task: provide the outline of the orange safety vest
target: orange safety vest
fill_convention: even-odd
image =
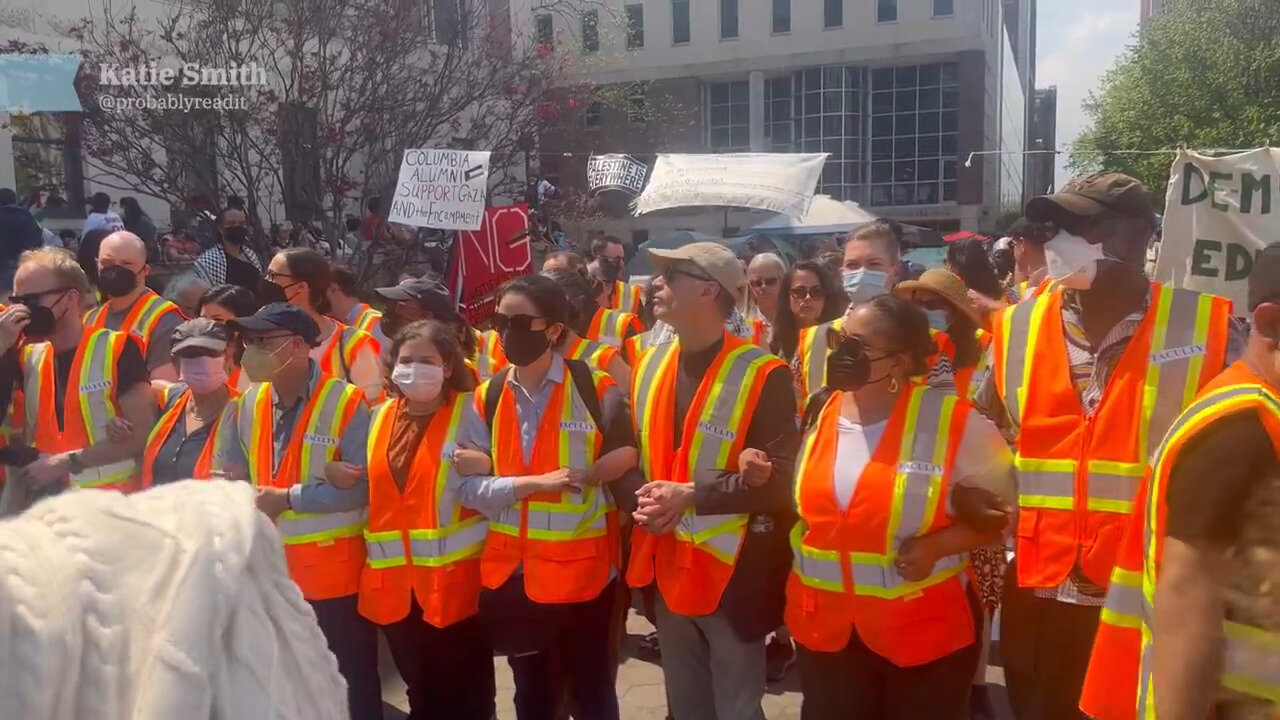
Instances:
[[[1061,314],[1063,290],[1060,286],[1032,301],[1017,304],[1002,314],[995,331],[992,367],[996,388],[1012,422],[1020,429],[1015,448],[1019,505],[1016,547],[1019,586],[1052,589],[1065,580],[1077,565],[1090,581],[1103,587],[1109,582],[1120,540],[1151,453],[1180,411],[1224,365],[1231,303],[1223,298],[1151,283],[1150,306],[1110,378],[1095,413],[1085,416],[1072,381]]]
[[[324,344],[318,361],[321,372],[345,381],[350,382],[350,370],[354,363],[359,352],[366,347],[371,347],[377,355],[377,341],[369,333],[352,326],[348,326],[331,318],[337,327]]]
[[[525,593],[530,600],[541,603],[575,603],[596,598],[608,583],[611,570],[618,565],[619,541],[615,506],[605,488],[589,485],[578,492],[564,491],[535,493],[505,508],[499,516],[491,519],[481,561],[481,580],[485,588],[498,589],[522,564]],[[536,475],[564,468],[586,470],[596,461],[603,443],[603,432],[594,422],[566,366],[563,380],[555,387],[543,413],[531,459],[525,462],[515,399],[507,381],[494,388],[490,379],[476,394],[476,412],[490,425],[494,475],[509,477]],[[593,372],[594,385],[599,398],[615,383],[605,373]],[[493,418],[485,417],[485,397],[488,392],[500,392]]]
[[[623,357],[628,366],[632,368],[636,368],[641,357],[652,345],[653,331],[646,331],[627,339],[622,348]]]
[[[1170,428],[1156,454],[1128,522],[1107,595],[1084,684],[1080,708],[1090,716],[1099,720],[1128,720],[1154,718],[1154,706],[1150,701],[1150,650],[1154,591],[1165,532],[1165,497],[1169,475],[1182,448],[1204,428],[1227,415],[1245,411],[1257,411],[1280,453],[1280,391],[1268,386],[1243,362],[1237,362],[1210,381]],[[1255,668],[1227,668],[1238,679],[1225,683],[1247,693],[1250,687],[1272,685],[1274,693],[1280,694],[1275,680],[1246,680],[1251,669],[1265,676],[1264,663]],[[1228,628],[1228,643],[1253,635],[1248,632],[1233,632]],[[1280,644],[1273,641],[1268,652],[1273,655]]]
[[[235,401],[238,405],[237,419],[240,441],[248,461],[249,479],[255,487],[288,488],[323,478],[326,463],[339,459],[340,436],[364,397],[356,386],[322,374],[298,417],[278,467],[274,467],[274,400],[270,383],[257,383]],[[357,593],[366,554],[362,534],[366,523],[367,509],[319,514],[286,510],[276,519],[290,574],[308,601],[350,596]]]
[[[614,290],[612,298],[612,309],[627,312],[637,317],[641,314],[643,305],[643,291],[640,286],[627,283],[618,279],[614,284]]]
[[[403,410],[403,399],[388,400],[373,410],[368,446],[369,515],[364,537],[367,560],[360,578],[358,609],[362,616],[384,626],[406,618],[415,598],[428,624],[443,628],[476,614],[480,587],[479,557],[488,529],[483,516],[459,504],[456,487],[457,476],[452,463],[445,459],[456,445],[457,433],[474,403],[471,393],[452,396],[431,418],[422,442],[412,458],[403,492],[396,486],[388,460],[388,447],[395,419]]]
[[[1028,279],[1019,283],[1018,290],[1019,302],[1032,299],[1039,297],[1053,287],[1054,283],[1052,278],[1046,277],[1033,287]]]
[[[476,366],[479,376],[482,380],[488,380],[509,364],[504,353],[498,332],[492,330],[488,330],[478,334]]]
[[[23,379],[22,397],[25,437],[40,453],[51,454],[82,450],[106,440],[105,429],[110,420],[119,416],[116,373],[118,360],[128,338],[124,332],[101,329],[85,328],[81,341],[75,352],[64,394],[64,421],[62,429],[58,427],[55,405],[54,351],[51,342],[25,343],[20,350]],[[135,489],[138,468],[135,459],[127,460],[87,469],[71,476],[71,486],[128,491]]]
[[[371,335],[373,334],[374,330],[380,323],[384,314],[365,303],[359,303],[358,307],[359,311],[355,318],[352,326]]]
[[[163,411],[148,437],[142,460],[140,480],[140,489],[148,489],[154,484],[153,472],[156,456],[177,423],[182,420],[185,409],[192,396],[191,391],[185,385],[175,384],[165,388],[163,403]],[[212,479],[212,459],[222,413],[211,422],[206,441],[196,463],[193,473],[193,479]],[[230,383],[228,387],[232,400],[240,394]]]
[[[585,335],[587,339],[603,343],[616,348],[621,346],[628,334],[634,335],[643,331],[643,326],[637,316],[629,312],[601,308],[597,308]]]
[[[767,342],[765,322],[762,318],[752,318],[748,321],[751,332],[751,336],[750,341],[757,346],[767,349]]]
[[[680,346],[679,339],[656,346],[643,355],[632,377],[631,395],[633,422],[638,440],[641,469],[647,481],[691,482],[698,471],[736,472],[746,433],[769,371],[786,367],[781,360],[744,340],[725,333],[722,348],[703,377],[684,418],[676,418],[676,379]],[[701,616],[714,612],[733,573],[750,518],[745,514],[703,515],[690,506],[673,532],[657,537],[641,526],[634,527],[630,562],[626,578],[629,585],[642,588],[656,581],[667,607],[683,616]],[[674,447],[676,422],[682,427],[680,448]]]
[[[843,329],[843,318],[838,318],[830,322],[807,328],[801,329],[797,346],[798,370],[800,375],[796,378],[801,394],[801,400],[806,399],[825,385],[826,359],[831,349],[827,343],[827,330],[832,329]]]
[[[939,355],[945,355],[953,365],[954,373],[954,381],[957,397],[967,400],[976,389],[975,379],[980,383],[987,373],[989,357],[988,350],[992,341],[992,334],[983,328],[977,328],[974,334],[981,349],[976,364],[965,368],[954,368],[956,349],[954,342],[946,332],[933,330],[930,331],[938,351],[929,361],[931,367],[935,364]]]
[[[581,338],[578,338],[566,344],[562,352],[563,356],[567,359],[574,359],[583,361],[593,368],[602,372],[608,372],[609,366],[613,359],[619,355],[619,351],[608,345]]]
[[[968,564],[967,553],[941,558],[928,578],[910,583],[898,575],[894,561],[902,542],[951,526],[946,507],[955,455],[965,429],[969,405],[950,394],[914,382],[902,393],[868,464],[859,477],[849,507],[839,505],[834,484],[842,392],[833,392],[804,442],[798,461],[795,495],[800,519],[792,531],[793,565],[787,586],[786,625],[798,642],[814,652],[838,652],[847,646],[854,630],[869,649],[902,668],[932,662],[975,642],[973,615],[961,577]]]
[[[170,313],[177,313],[181,318],[181,311],[176,305],[148,289],[133,303],[117,331],[132,335],[137,341],[145,358],[151,339],[161,318]],[[88,329],[105,329],[109,308],[105,303],[87,311],[83,322]]]

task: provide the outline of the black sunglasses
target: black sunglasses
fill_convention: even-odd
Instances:
[[[27,294],[10,296],[10,304],[33,306],[38,304],[41,297],[47,295],[57,294],[61,295],[68,292],[73,288],[63,287]]]
[[[671,284],[676,276],[681,275],[698,281],[709,282],[718,282],[713,278],[686,270],[675,268],[664,270],[661,276],[666,284]]]
[[[823,288],[817,286],[813,287],[792,287],[789,292],[790,296],[797,300],[804,300],[809,298],[816,299],[821,299],[825,296],[825,292]]]
[[[491,324],[494,330],[499,334],[503,334],[509,329],[513,329],[519,332],[525,332],[531,330],[532,323],[536,320],[546,319],[540,316],[535,316],[524,314],[518,314],[509,316],[501,313],[495,313],[491,318]]]
[[[751,286],[758,289],[766,287],[772,287],[776,285],[780,282],[780,278],[776,277],[767,277],[765,278],[758,278],[750,281]]]

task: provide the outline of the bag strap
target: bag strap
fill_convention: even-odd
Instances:
[[[801,434],[807,433],[816,423],[824,407],[834,391],[830,387],[824,386],[809,397],[806,404],[801,425]]]
[[[493,375],[485,386],[483,402],[485,414],[485,422],[491,432],[502,388],[505,384],[510,370],[510,366],[506,366]]]
[[[605,426],[602,417],[603,413],[590,366],[580,360],[565,359],[566,364],[572,377],[576,391],[583,401],[594,423],[601,433],[605,432]]]

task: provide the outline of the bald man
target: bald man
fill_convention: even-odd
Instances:
[[[587,264],[584,258],[577,253],[570,251],[556,251],[546,255],[541,272],[548,273],[561,270],[585,272]]]
[[[85,318],[85,326],[91,329],[103,328],[127,333],[136,339],[143,353],[152,379],[177,380],[177,372],[170,358],[173,331],[184,319],[178,307],[149,289],[144,282],[152,270],[147,263],[147,248],[138,235],[125,231],[116,231],[102,240],[97,259],[100,292],[107,298],[104,303],[89,311]]]

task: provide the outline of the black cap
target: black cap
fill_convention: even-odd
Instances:
[[[208,318],[200,317],[185,321],[175,328],[172,337],[171,354],[176,356],[189,349],[207,350],[220,353],[225,350],[229,341],[227,328],[222,324]]]
[[[1248,308],[1251,312],[1264,302],[1280,302],[1280,243],[1274,243],[1267,246],[1256,256],[1248,282]]]
[[[392,301],[416,301],[422,303],[425,308],[437,315],[445,315],[457,313],[446,287],[433,275],[427,275],[422,277],[405,280],[397,285],[389,287],[377,288],[376,292],[385,299]]]
[[[228,327],[244,334],[253,335],[280,331],[284,331],[297,335],[309,345],[314,346],[319,338],[320,330],[317,324],[301,308],[285,303],[276,302],[265,305],[252,316],[240,317],[228,322]]]

